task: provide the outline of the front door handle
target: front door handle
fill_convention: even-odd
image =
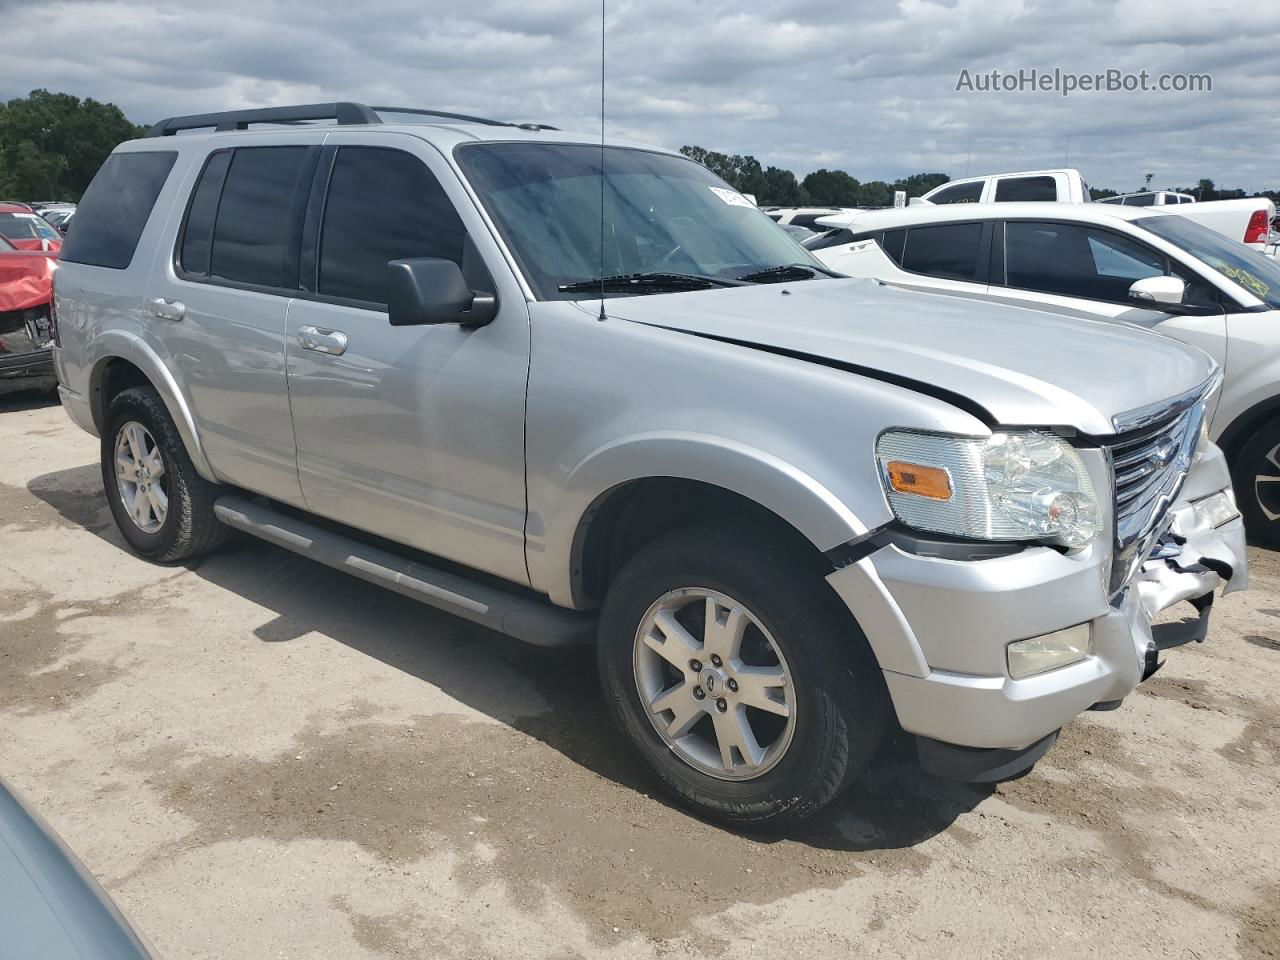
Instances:
[[[150,301],[151,314],[159,318],[174,321],[180,321],[185,315],[185,305],[179,301],[173,301],[162,298],[155,298]]]
[[[348,343],[347,335],[340,331],[319,328],[309,325],[300,327],[297,337],[298,344],[304,349],[335,356],[341,355],[346,351]]]

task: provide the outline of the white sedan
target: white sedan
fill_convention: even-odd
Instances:
[[[913,207],[821,219],[829,231],[804,243],[828,267],[845,275],[876,278],[897,286],[1096,319],[1135,323],[1203,348],[1223,366],[1226,380],[1212,412],[1211,433],[1229,457],[1242,512],[1254,538],[1280,546],[1280,262],[1184,217],[1154,207],[1053,203],[1003,203]],[[1071,343],[1044,343],[1044,349],[1069,355]]]

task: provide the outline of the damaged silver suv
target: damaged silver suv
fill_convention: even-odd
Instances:
[[[1204,437],[1204,409],[1220,374],[1201,351],[1136,329],[936,296],[834,276],[749,202],[696,163],[665,151],[472,117],[340,103],[174,118],[114,151],[83,198],[56,277],[56,364],[66,411],[100,439],[104,490],[123,535],[141,556],[174,563],[215,548],[229,526],[525,641],[548,646],[595,644],[605,696],[620,728],[665,787],[700,813],[745,825],[796,820],[819,810],[859,776],[891,723],[914,735],[928,770],[989,781],[1027,770],[1078,712],[1115,706],[1160,664],[1160,647],[1203,636],[1215,588],[1245,586],[1244,539],[1221,453]],[[1151,616],[1185,599],[1201,613],[1168,638],[1152,633]]]

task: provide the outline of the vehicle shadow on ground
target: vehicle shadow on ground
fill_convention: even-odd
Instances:
[[[0,393],[0,416],[10,412],[18,412],[44,408],[57,405],[60,401],[55,391],[23,389],[4,393]]]
[[[249,537],[236,537],[218,553],[187,565],[196,576],[271,611],[274,617],[250,632],[263,643],[288,643],[314,631],[440,689],[451,697],[543,743],[592,773],[661,803],[667,803],[609,719],[597,677],[594,654],[590,649],[557,651],[534,648]],[[790,840],[820,849],[865,852],[912,847],[941,832],[991,794],[991,789],[947,782],[925,775],[915,764],[909,738],[899,733],[887,740],[862,781],[822,816],[784,834],[752,835],[758,841]],[[106,505],[97,464],[42,475],[28,482],[28,490],[67,520],[123,550],[125,546]],[[528,703],[541,699],[546,707],[530,714]]]

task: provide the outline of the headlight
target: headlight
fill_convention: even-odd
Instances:
[[[1055,436],[1035,431],[997,432],[987,439],[889,430],[877,441],[877,457],[889,504],[900,521],[916,529],[982,540],[1041,540],[1075,548],[1091,541],[1100,527],[1100,506],[1088,473],[1076,450]]]

